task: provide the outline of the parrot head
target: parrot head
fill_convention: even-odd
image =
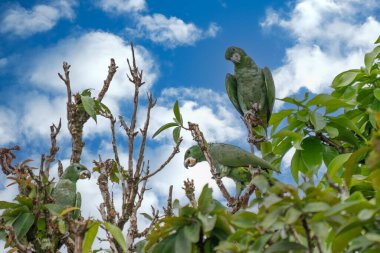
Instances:
[[[73,163],[69,166],[67,167],[61,177],[61,178],[68,179],[74,182],[75,182],[79,179],[91,178],[91,173],[84,165],[77,163]]]
[[[241,61],[242,57],[246,55],[245,51],[242,49],[237,47],[231,46],[226,51],[225,55],[225,59],[232,61],[235,64],[239,64]]]
[[[198,145],[194,145],[187,150],[184,157],[184,164],[185,168],[191,167],[195,166],[198,162],[204,161],[206,160],[204,155],[201,149]]]

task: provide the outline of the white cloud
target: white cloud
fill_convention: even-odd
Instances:
[[[58,21],[62,18],[67,18],[71,19],[74,15],[72,8],[76,1],[72,0],[59,0],[61,1],[56,1],[49,4],[41,4],[33,6],[31,9],[27,9],[19,5],[15,5],[4,12],[2,16],[0,29],[0,33],[12,34],[17,36],[24,37],[30,36],[36,33],[47,31],[54,27]]]
[[[161,14],[152,14],[154,15],[138,16],[137,19],[137,25],[136,29],[127,29],[128,32],[134,36],[145,37],[152,41],[156,43],[161,44],[167,47],[172,48],[182,45],[192,45],[198,41],[206,38],[215,37],[220,29],[221,28],[214,23],[210,24],[207,30],[203,30],[199,28],[193,23],[185,23],[183,20],[176,17],[167,17]]]
[[[0,106],[0,146],[2,146],[6,145],[10,143],[15,143],[18,136],[18,134],[16,130],[17,119],[15,113],[11,110],[2,106]]]
[[[356,0],[350,0],[346,1],[340,0],[298,0],[288,17],[283,17],[280,13],[273,10],[268,10],[266,18],[261,24],[264,28],[278,26],[287,31],[296,39],[296,43],[291,47],[286,49],[286,54],[283,65],[273,71],[277,92],[277,97],[281,98],[296,93],[300,88],[305,87],[315,93],[323,92],[331,83],[335,75],[347,69],[353,68],[357,68],[363,65],[364,52],[371,50],[371,49],[380,29],[380,22],[369,14],[377,8],[374,1],[366,1],[366,3]]]
[[[97,5],[102,9],[107,12],[114,13],[136,12],[139,11],[143,10],[146,8],[146,4],[145,0],[99,0],[98,2],[97,0]]]

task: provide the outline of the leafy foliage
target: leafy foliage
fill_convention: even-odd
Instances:
[[[211,197],[211,191],[206,185],[199,198],[197,207],[187,205],[179,208],[176,216],[163,218],[149,237],[145,246],[145,252],[175,252],[177,246],[186,250],[180,252],[218,252],[222,253],[245,252],[380,252],[380,227],[378,221],[380,217],[380,54],[380,44],[364,56],[365,67],[346,71],[336,76],[331,85],[332,94],[319,94],[309,99],[307,92],[303,99],[289,98],[279,99],[290,105],[286,109],[273,114],[270,123],[272,128],[270,141],[263,143],[261,150],[265,159],[279,165],[286,153],[293,152],[290,169],[295,185],[286,184],[277,180],[270,182],[255,182],[261,193],[251,201],[249,209],[232,214]],[[376,43],[380,43],[380,37]]]

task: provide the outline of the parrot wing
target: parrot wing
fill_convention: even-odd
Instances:
[[[74,210],[73,213],[72,217],[74,218],[72,219],[78,219],[80,216],[81,200],[81,195],[78,191],[76,194],[76,196],[75,207],[79,208],[78,210]]]
[[[215,161],[220,164],[224,166],[233,167],[246,167],[250,165],[257,166],[264,168],[273,170],[278,172],[279,170],[268,162],[263,159],[236,146],[231,145],[227,144],[210,144],[210,154]]]
[[[240,105],[238,101],[237,92],[237,81],[234,75],[232,75],[228,73],[226,76],[225,83],[227,94],[230,100],[234,106],[237,111],[242,115],[243,115]]]
[[[263,68],[262,73],[263,73],[267,91],[268,110],[268,114],[267,121],[269,122],[272,112],[275,100],[275,87],[273,78],[270,70],[266,67]]]

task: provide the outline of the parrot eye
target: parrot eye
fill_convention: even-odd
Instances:
[[[76,168],[79,172],[80,168],[78,165]]]

